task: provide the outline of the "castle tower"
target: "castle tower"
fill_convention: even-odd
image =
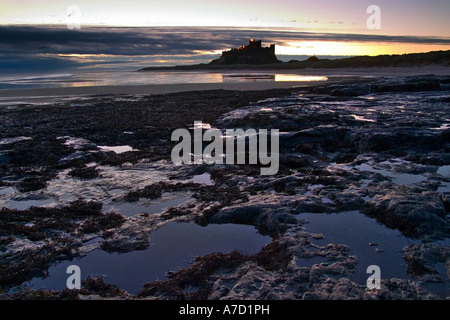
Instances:
[[[275,55],[275,44],[271,44],[270,46],[270,50],[271,54]]]
[[[262,42],[261,40],[257,41],[253,40],[255,39],[250,39],[248,47],[251,48],[258,48],[256,49],[262,48]]]
[[[271,43],[270,47],[262,47],[262,41],[258,40],[250,39],[248,46],[243,46],[226,51],[223,51],[221,56],[219,59],[211,61],[210,64],[217,64],[215,65],[228,64],[247,64],[251,65],[266,64],[280,63],[275,54],[275,45]]]

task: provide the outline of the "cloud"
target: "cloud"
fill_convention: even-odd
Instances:
[[[203,51],[223,50],[246,44],[250,38],[262,39],[264,43],[286,44],[293,41],[314,41],[363,42],[379,42],[450,45],[450,38],[410,36],[392,36],[372,34],[314,33],[294,31],[289,29],[283,30],[248,29],[236,28],[167,27],[163,28],[132,28],[102,27],[89,27],[78,30],[71,30],[61,27],[0,26],[0,55],[31,54],[101,54],[139,56],[144,55],[188,55]]]
[[[0,73],[6,73],[39,72],[51,70],[67,70],[73,68],[78,68],[84,64],[77,61],[61,58],[53,55],[36,55],[25,53],[19,54],[0,54]]]

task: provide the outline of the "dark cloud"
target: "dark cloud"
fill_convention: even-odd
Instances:
[[[183,28],[179,27],[165,28],[123,28],[101,27],[89,27],[78,30],[71,30],[61,27],[2,26],[0,26],[0,55],[29,54],[102,54],[135,56],[136,55],[189,55],[199,51],[223,50],[245,44],[251,38],[260,39],[267,43],[283,44],[293,41],[311,41],[318,40],[329,41],[374,42],[391,42],[425,44],[450,44],[450,38],[423,37],[417,36],[391,36],[372,34],[343,34],[294,32],[290,30],[276,30],[229,28],[207,28],[193,27]]]
[[[16,54],[15,55],[9,54],[5,55],[5,54],[0,55],[0,73],[20,73],[24,72],[26,73],[31,71],[34,72],[39,72],[51,70],[59,70],[76,69],[84,64],[77,61],[55,56],[54,55],[48,56],[43,56],[31,54],[26,53]]]

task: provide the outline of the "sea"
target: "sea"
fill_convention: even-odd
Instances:
[[[147,71],[143,72],[133,71],[105,71],[83,72],[38,73],[34,74],[30,73],[6,74],[0,75],[0,90],[5,89],[57,88],[66,87],[135,85],[170,84],[195,83],[253,82],[260,81],[322,81],[328,79],[323,76],[292,74],[282,72],[246,70],[217,72],[215,71],[201,70],[203,71]]]

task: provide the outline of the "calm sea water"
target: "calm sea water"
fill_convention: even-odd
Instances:
[[[27,74],[12,74],[0,75],[0,89],[50,88],[67,87],[98,86],[119,85],[139,85],[162,84],[199,83],[245,82],[264,81],[319,81],[328,79],[323,76],[311,76],[271,72],[247,71],[240,70],[236,72],[196,71],[148,71],[144,72],[130,71],[77,72],[71,73]]]

